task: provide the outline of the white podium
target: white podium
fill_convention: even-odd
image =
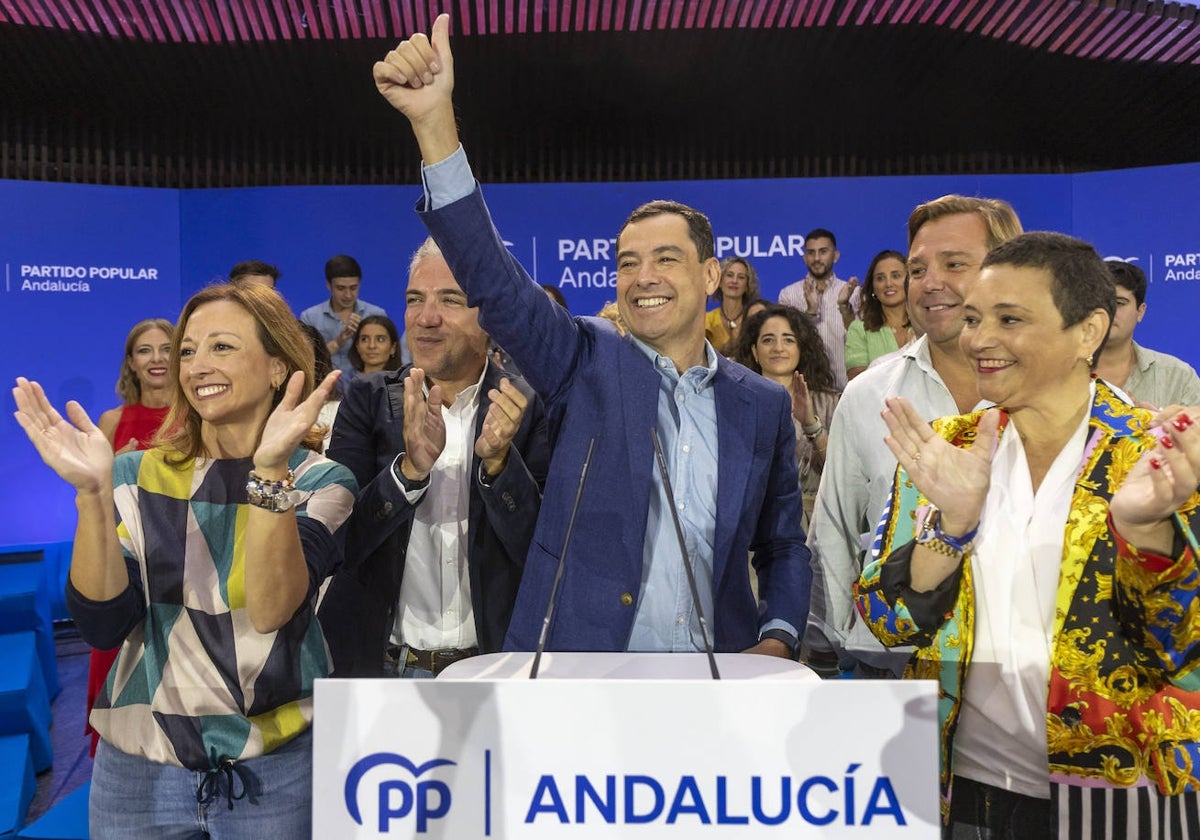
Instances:
[[[314,838],[565,839],[577,838],[938,838],[936,684],[912,681],[821,681],[805,667],[785,660],[741,654],[718,654],[719,681],[712,680],[703,654],[556,653],[543,654],[538,680],[527,680],[532,654],[494,654],[454,663],[436,680],[321,680],[316,683],[314,722]]]

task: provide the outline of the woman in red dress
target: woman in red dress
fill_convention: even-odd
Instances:
[[[150,448],[168,410],[174,387],[169,375],[169,353],[174,327],[164,318],[142,320],[134,326],[127,336],[121,371],[115,390],[123,400],[123,404],[102,413],[97,424],[117,453]],[[87,711],[88,717],[120,648],[108,650],[92,649],[90,658],[87,691]],[[88,724],[85,728],[92,738],[91,750],[94,757],[98,735]]]

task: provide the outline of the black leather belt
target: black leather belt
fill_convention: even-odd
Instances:
[[[404,666],[429,671],[435,676],[447,667],[453,663],[479,654],[478,646],[464,649],[448,648],[429,650],[419,650],[414,648],[388,644],[387,654],[390,659],[397,661],[401,653],[407,651]]]

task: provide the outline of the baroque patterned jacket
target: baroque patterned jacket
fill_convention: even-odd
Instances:
[[[1200,497],[1195,493],[1174,516],[1176,535],[1172,558],[1139,553],[1113,532],[1108,514],[1110,499],[1143,452],[1155,445],[1149,412],[1129,406],[1098,379],[1086,443],[1071,502],[1056,594],[1047,715],[1048,763],[1052,785],[1123,786],[1153,783],[1164,796],[1200,788],[1200,574],[1196,564],[1200,553],[1192,527]],[[856,586],[856,606],[875,636],[886,645],[916,645],[905,676],[939,682],[942,814],[947,819],[952,775],[953,740],[974,639],[974,589],[969,561],[933,593],[916,593],[907,587],[916,520],[929,504],[899,467],[891,496],[877,532],[871,558]],[[972,444],[983,411],[935,421],[934,430],[957,447]],[[1001,435],[1009,418],[1002,414]]]

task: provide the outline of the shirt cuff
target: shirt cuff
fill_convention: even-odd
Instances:
[[[423,496],[429,485],[429,477],[421,482],[414,482],[407,478],[401,470],[401,463],[405,453],[401,451],[392,462],[391,471],[393,479],[404,494],[407,502],[411,505],[415,506]]]
[[[1161,575],[1167,572],[1178,563],[1180,558],[1184,555],[1186,547],[1178,528],[1175,528],[1172,552],[1175,556],[1169,556],[1142,550],[1125,540],[1116,529],[1110,512],[1108,516],[1107,527],[1113,538],[1118,551],[1118,557],[1126,558],[1139,564],[1149,572],[1153,574]]]
[[[431,165],[422,165],[422,176],[425,193],[425,209],[429,211],[447,206],[471,194],[475,189],[475,180],[461,142],[457,149],[448,158]]]
[[[780,630],[785,632],[795,639],[798,646],[799,638],[796,628],[787,621],[780,619],[773,619],[760,627],[759,632],[759,639],[761,640],[766,632],[772,630]]]

